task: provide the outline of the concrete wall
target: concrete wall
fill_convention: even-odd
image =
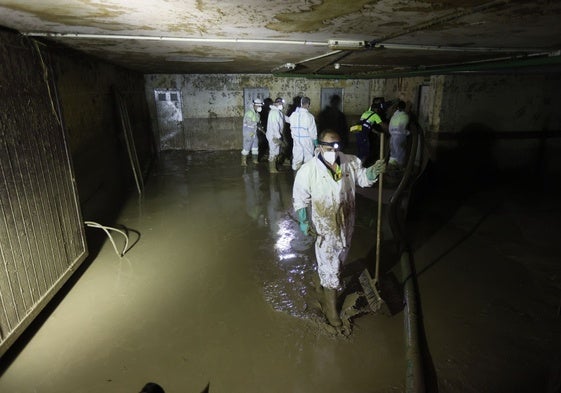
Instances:
[[[156,133],[158,129],[156,110],[154,98],[154,89],[178,89],[182,95],[183,128],[186,150],[214,150],[241,149],[241,140],[242,118],[245,111],[243,97],[244,88],[268,88],[272,98],[279,96],[284,98],[289,104],[294,96],[302,94],[311,98],[310,111],[316,116],[320,110],[321,88],[333,87],[342,88],[345,113],[350,120],[356,119],[369,105],[373,97],[384,95],[386,91],[385,80],[313,80],[302,78],[279,78],[269,75],[178,75],[155,74],[146,76],[146,94],[152,120],[152,126]],[[414,94],[408,91],[403,94],[408,97]],[[396,89],[392,88],[391,93],[397,93]]]
[[[119,90],[125,99],[140,163],[146,173],[154,152],[151,128],[144,92],[144,80],[143,76],[84,55],[68,49],[39,43],[43,57],[40,63],[48,71],[46,75],[53,84],[50,91],[53,108],[61,107],[63,131],[70,150],[82,214],[85,220],[101,221],[106,222],[120,207],[126,195],[135,189],[134,180],[114,95],[114,90]],[[6,43],[0,64],[19,59],[21,49],[9,44],[12,40],[29,42],[28,49],[36,58],[39,53],[31,40],[25,39],[15,32],[4,31],[0,37],[0,44]],[[27,94],[30,101],[36,99],[34,89],[22,69],[21,74],[5,73],[12,78],[16,78],[20,89]],[[25,107],[18,112],[24,122],[27,115]],[[39,68],[35,70],[42,75],[45,70]],[[9,100],[8,96],[1,100]]]
[[[553,73],[545,74],[466,75],[433,76],[430,81],[430,111],[428,124],[425,129],[432,159],[436,161],[443,157],[475,161],[477,168],[487,171],[522,171],[529,174],[544,170],[550,173],[559,173],[561,168],[560,149],[561,121],[561,75]]]
[[[493,166],[498,170],[508,170],[523,166],[527,169],[542,166],[555,170],[559,166],[559,138],[548,136],[544,139],[542,132],[555,132],[561,129],[561,113],[555,109],[561,107],[561,77],[556,74],[446,75],[427,77],[393,78],[384,80],[279,78],[269,75],[145,75],[146,94],[154,130],[158,130],[153,89],[176,89],[181,92],[183,117],[182,146],[189,150],[239,149],[241,145],[241,124],[244,111],[243,88],[268,88],[271,97],[281,96],[289,102],[295,95],[304,94],[311,98],[311,112],[317,116],[320,110],[321,88],[334,87],[343,89],[344,110],[351,125],[369,105],[374,96],[383,96],[388,100],[401,99],[409,103],[416,116],[419,112],[421,86],[425,86],[426,92],[419,122],[425,132],[428,152],[433,161],[462,157],[468,160],[476,156],[485,168],[492,155]]]
[[[146,175],[154,153],[152,132],[144,92],[144,83],[143,76],[75,52],[57,49],[51,51],[51,60],[57,83],[66,131],[72,156],[84,220],[105,221],[119,209],[124,198],[129,192],[136,192],[136,187],[115,96],[117,90],[125,101],[139,161],[141,167]]]
[[[561,122],[561,112],[557,110],[561,105],[561,77],[556,73],[541,75],[479,75],[475,76],[461,75],[438,77],[438,83],[441,87],[442,91],[438,130],[444,132],[460,132],[466,124],[476,122],[498,131],[531,131],[559,129]]]

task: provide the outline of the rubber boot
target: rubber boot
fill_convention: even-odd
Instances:
[[[252,155],[252,158],[253,164],[257,164],[259,163],[258,158],[258,156],[256,155]]]
[[[337,300],[337,293],[336,289],[332,289],[324,287],[323,289],[324,295],[324,303],[323,305],[324,309],[323,311],[330,325],[334,327],[338,327],[342,326],[342,322],[338,313],[336,304]]]
[[[277,164],[277,157],[273,157],[275,158],[271,161],[269,161],[269,172],[272,173],[279,173],[276,166]]]
[[[241,165],[242,167],[246,167],[247,165],[247,156],[243,155],[241,157]]]

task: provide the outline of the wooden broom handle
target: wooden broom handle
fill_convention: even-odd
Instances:
[[[374,281],[377,282],[379,275],[380,250],[381,226],[381,219],[383,199],[383,175],[381,172],[378,176],[378,202],[377,223],[376,246],[376,259],[375,274]],[[384,133],[383,130],[380,134],[380,160],[384,159]]]

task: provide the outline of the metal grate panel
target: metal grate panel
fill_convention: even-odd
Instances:
[[[87,255],[84,228],[81,217],[71,163],[64,132],[55,110],[56,97],[52,97],[54,86],[48,86],[41,76],[45,74],[45,66],[41,54],[36,47],[19,43],[19,49],[15,51],[17,56],[7,57],[3,65],[11,79],[0,80],[0,94],[11,99],[0,100],[0,163],[0,355],[3,354],[64,283],[77,266]]]

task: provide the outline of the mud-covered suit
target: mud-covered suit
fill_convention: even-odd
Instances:
[[[293,140],[293,147],[292,170],[298,170],[302,164],[310,160],[314,156],[315,144],[314,144],[317,139],[317,129],[314,117],[306,108],[300,107],[297,111],[293,112],[287,121],[290,123],[291,133]]]
[[[285,118],[283,113],[276,105],[271,105],[269,115],[268,115],[266,136],[269,144],[269,161],[275,161],[275,160],[279,154],[282,138],[282,134],[285,122]]]
[[[311,206],[311,216],[317,235],[315,246],[315,251],[321,285],[325,288],[334,289],[341,289],[340,274],[340,267],[347,257],[354,228],[355,218],[355,193],[356,185],[363,187],[371,186],[376,182],[368,179],[367,168],[362,167],[361,161],[355,155],[348,155],[338,152],[340,162],[341,180],[335,180],[330,171],[320,159],[318,154],[302,166],[296,174],[293,189],[293,206],[295,211]]]
[[[391,136],[390,141],[390,154],[389,163],[396,163],[401,166],[405,165],[406,157],[406,139],[409,132],[407,128],[409,121],[409,117],[407,113],[398,109],[393,114],[389,123],[389,132]]]
[[[258,146],[257,129],[260,124],[260,115],[255,110],[252,105],[245,113],[243,119],[243,127],[242,131],[243,137],[243,147],[241,152],[242,156],[248,156],[251,150],[253,157],[257,157],[258,153]]]

